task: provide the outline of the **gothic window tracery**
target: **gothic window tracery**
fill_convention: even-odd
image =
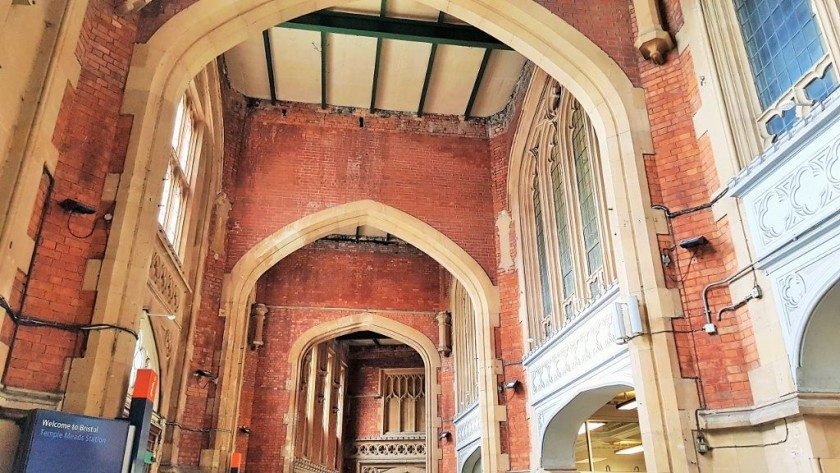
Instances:
[[[604,236],[609,235],[604,202],[597,141],[589,119],[578,102],[552,80],[544,93],[538,118],[531,127],[526,155],[526,184],[519,187],[528,191],[519,201],[524,207],[519,211],[523,235],[523,255],[529,336],[532,350],[557,333],[603,293],[615,279],[609,240]]]

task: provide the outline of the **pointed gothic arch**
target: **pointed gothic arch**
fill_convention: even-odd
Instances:
[[[368,311],[322,323],[302,333],[293,343],[289,352],[290,373],[289,381],[293,387],[300,383],[302,369],[301,362],[307,351],[322,342],[359,331],[372,331],[389,337],[399,341],[415,350],[423,360],[425,376],[425,393],[433,393],[438,392],[435,374],[440,367],[441,361],[436,345],[423,333],[404,324]],[[437,416],[438,406],[438,399],[436,395],[426,395],[426,468],[424,473],[436,473],[438,469],[438,460],[435,456],[440,420]],[[284,449],[284,461],[287,469],[291,469],[291,463],[294,459],[294,445],[296,434],[296,422],[289,422]],[[289,401],[289,413],[297,413],[300,400],[297,396],[291,395]],[[411,473],[417,470],[404,467],[394,468],[394,472]]]
[[[488,275],[469,254],[437,229],[402,211],[372,200],[362,200],[329,208],[306,216],[282,228],[255,245],[238,261],[226,276],[223,288],[222,309],[227,316],[219,387],[222,393],[218,399],[230,399],[236,402],[220,402],[217,426],[220,433],[216,438],[214,448],[227,451],[232,448],[234,437],[222,432],[234,432],[238,413],[238,394],[241,390],[243,376],[241,358],[245,355],[237,348],[243,345],[247,330],[247,313],[252,293],[259,277],[287,256],[308,244],[348,226],[370,226],[394,235],[421,250],[450,272],[466,289],[481,320],[476,329],[477,352],[481,361],[479,365],[479,403],[485,406],[483,422],[487,429],[498,431],[499,417],[495,409],[495,373],[492,369],[493,350],[491,330],[498,320],[498,294]],[[358,319],[340,319],[346,326],[331,322],[325,323],[301,336],[292,348],[290,360],[295,360],[295,353],[300,353],[311,340],[324,340],[332,337],[323,334],[330,331],[339,335],[359,330],[367,324],[375,331],[402,341],[422,354],[426,366],[433,366],[434,357],[424,352],[438,354],[433,344],[426,348],[417,340],[429,340],[419,333],[414,336],[405,336],[410,329],[396,330],[370,314]],[[483,441],[492,450],[491,441],[485,437]],[[429,408],[430,415],[437,411],[434,405]],[[287,446],[287,454],[293,450]],[[293,381],[297,374],[293,371]]]

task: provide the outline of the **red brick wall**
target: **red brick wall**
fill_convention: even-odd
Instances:
[[[46,215],[35,262],[24,299],[22,310],[26,315],[55,322],[81,324],[89,322],[96,297],[94,292],[82,291],[82,281],[87,259],[104,257],[108,223],[100,218],[111,210],[100,204],[105,175],[114,167],[121,168],[125,155],[125,140],[117,136],[125,133],[125,119],[119,113],[136,31],[136,16],[116,16],[113,2],[105,0],[91,0],[83,22],[82,31],[75,54],[81,66],[81,75],[76,88],[67,87],[52,140],[59,150],[59,158],[55,173],[55,182],[51,201],[46,203]],[[85,335],[48,328],[20,327],[17,332],[5,381],[10,386],[52,392],[62,392],[63,371],[66,358],[83,355]],[[95,216],[70,216],[55,204],[66,198],[71,198],[98,208]],[[40,201],[33,212],[33,220],[40,218],[42,206]]]
[[[633,11],[633,0],[600,0],[596,2],[573,0],[535,0],[559,17],[566,21],[608,54],[622,69],[634,85],[639,86],[639,60],[641,56],[634,47],[635,37],[635,19]]]
[[[440,310],[439,277],[441,268],[438,263],[415,248],[405,244],[393,245],[328,241],[318,241],[295,252],[266,273],[261,279],[258,287],[259,301],[269,301],[273,305],[301,305],[327,307],[353,307],[362,309],[369,307],[398,310]]]
[[[718,408],[749,405],[753,400],[746,371],[757,366],[757,355],[750,321],[745,309],[726,317],[718,323],[719,335],[710,336],[702,332],[704,321],[701,293],[705,285],[725,278],[737,270],[728,219],[715,222],[711,209],[700,211],[673,219],[674,238],[660,236],[660,249],[678,262],[664,267],[667,285],[680,290],[685,317],[674,321],[673,326],[675,334],[682,375],[688,377],[700,376],[702,380],[701,402],[705,407]],[[691,53],[689,49],[680,54],[673,50],[664,66],[655,66],[648,62],[640,63],[642,85],[646,91],[655,154],[646,158],[646,166],[653,204],[662,204],[675,211],[702,204],[711,200],[720,185],[708,137],[696,138],[692,116],[702,105],[695,76]],[[706,236],[710,242],[709,246],[694,253],[678,248],[670,250],[676,241],[700,235]],[[664,17],[669,24],[682,27],[682,13],[677,2],[664,2]],[[714,312],[731,302],[727,288],[711,291],[709,299]]]
[[[484,127],[460,122],[457,117],[445,118],[430,116],[420,120],[407,116],[367,117],[364,128],[359,127],[358,117],[348,114],[319,112],[316,107],[301,105],[257,108],[248,118],[245,146],[240,159],[236,185],[230,192],[234,202],[228,260],[229,268],[257,242],[304,216],[337,205],[365,199],[372,199],[406,212],[439,230],[468,252],[493,278],[495,253],[492,240],[486,237],[493,229],[489,150]],[[286,110],[285,118],[280,110]]]
[[[520,363],[526,352],[523,346],[523,327],[520,320],[519,309],[519,283],[516,268],[498,269],[498,281],[500,301],[499,328],[495,330],[496,356],[501,359],[504,367],[502,375],[497,377],[497,382],[502,383],[514,379],[523,381],[521,388],[516,391],[506,390],[499,395],[499,403],[506,406],[508,420],[501,425],[501,450],[510,456],[512,470],[530,470],[530,432],[527,416],[527,404],[528,396],[525,372]],[[494,213],[498,216],[503,210],[511,216],[511,210],[508,192],[509,165],[511,149],[521,116],[521,110],[517,107],[508,129],[491,139],[491,149],[493,176],[493,199]],[[497,261],[501,261],[501,252],[509,252],[512,258],[516,259],[517,245],[514,221],[509,233],[510,248],[502,248],[498,232],[494,232],[494,240],[497,251]],[[517,98],[518,104],[522,103],[526,90],[522,89]]]

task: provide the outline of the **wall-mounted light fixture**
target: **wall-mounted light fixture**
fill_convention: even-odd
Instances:
[[[202,369],[198,369],[194,371],[193,375],[198,378],[207,378],[216,379],[216,375],[212,372],[207,370]]]
[[[249,434],[251,433],[251,429],[247,426],[240,426],[238,429],[239,432],[245,434]]]
[[[504,390],[505,389],[509,389],[515,391],[521,386],[521,382],[517,379],[515,379],[507,381],[500,385],[500,389],[499,390],[500,392]]]
[[[452,437],[450,436],[452,435],[451,432],[447,431],[443,431],[438,435],[438,439],[441,441],[447,440]]]

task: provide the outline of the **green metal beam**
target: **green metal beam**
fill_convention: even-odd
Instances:
[[[426,99],[434,64],[438,43],[432,43],[423,86],[417,112],[418,116],[422,116],[423,114]],[[439,12],[438,23],[443,23],[444,17],[444,12]]]
[[[383,40],[382,38],[377,38],[376,53],[375,60],[372,83],[372,92],[370,109],[372,113],[375,110],[378,87],[379,70],[380,66],[381,52]],[[385,17],[387,9],[387,0],[382,0],[380,12],[380,17]]]
[[[327,32],[322,31],[320,35],[321,49],[321,108],[326,110],[327,106]]]
[[[266,60],[268,79],[270,89],[271,103],[276,105],[277,99],[275,84],[275,79],[273,67],[273,60],[271,43],[269,31],[265,30],[263,34],[264,45]]]
[[[277,26],[286,28],[379,38],[408,41],[496,49],[512,50],[510,47],[484,32],[469,25],[456,24],[383,17],[328,11],[320,11],[302,16]]]
[[[472,110],[480,88],[492,51],[491,49],[486,49],[477,75],[474,84],[464,115],[467,119],[471,118]]]

